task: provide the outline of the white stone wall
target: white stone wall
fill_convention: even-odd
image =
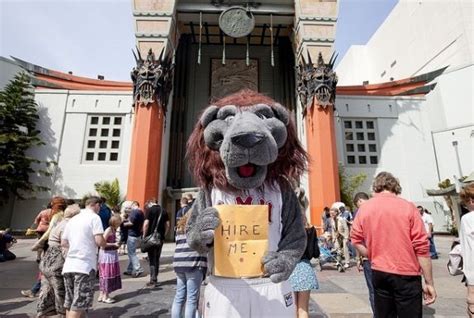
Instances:
[[[424,206],[431,211],[435,220],[435,231],[446,231],[447,225],[447,211],[443,210],[443,198],[434,198],[426,196],[426,189],[436,188],[438,183],[437,164],[435,157],[429,117],[430,105],[425,98],[415,97],[411,98],[338,96],[336,101],[337,115],[335,119],[339,161],[344,163],[343,134],[343,118],[375,118],[377,127],[377,143],[379,147],[379,163],[373,166],[347,165],[345,167],[347,173],[354,175],[362,172],[367,175],[367,179],[359,190],[371,193],[371,184],[376,174],[382,171],[389,171],[399,178],[402,188],[402,197]],[[441,141],[436,142],[436,147],[442,148]],[[441,172],[448,168],[440,165]],[[462,162],[467,168],[467,158]],[[461,154],[467,157],[466,152]]]
[[[368,174],[369,180],[378,172],[386,169],[399,177],[403,188],[403,196],[432,210],[436,224],[434,230],[441,231],[446,229],[445,205],[442,198],[432,198],[427,196],[425,190],[429,188],[436,188],[439,180],[449,179],[453,182],[460,174],[469,175],[474,169],[474,132],[473,91],[474,79],[473,18],[474,2],[459,0],[448,1],[426,0],[419,1],[401,0],[366,45],[352,46],[336,68],[339,79],[339,85],[361,85],[364,80],[373,84],[397,80],[423,74],[449,65],[442,75],[435,79],[436,88],[426,96],[426,100],[414,98],[405,99],[338,96],[337,101],[339,114],[351,117],[365,117],[374,115],[374,108],[379,107],[377,111],[379,134],[382,144],[381,157],[378,166],[369,169],[356,167],[346,169],[355,173],[362,171]],[[387,104],[396,103],[397,114],[392,108],[392,113],[387,113]],[[366,106],[372,102],[374,106],[370,113]],[[351,105],[348,112],[344,114],[345,104]],[[369,190],[369,181],[365,183],[364,188]],[[339,134],[338,143],[342,143],[341,134]],[[454,141],[458,142],[456,148],[452,145]],[[341,156],[342,145],[338,148]]]
[[[472,64],[474,59],[473,38],[473,22],[474,2],[462,0],[452,0],[448,1],[430,0],[415,1],[411,0],[400,0],[387,18],[367,43],[364,50],[358,46],[353,46],[346,54],[337,67],[340,85],[349,85],[360,84],[367,79],[371,83],[388,82],[392,76],[395,80],[422,74],[447,66],[454,69]],[[361,68],[363,71],[354,71]]]
[[[430,120],[433,130],[450,129],[456,127],[474,123],[474,102],[473,98],[474,76],[474,65],[451,71],[447,71],[436,79],[437,85],[434,91],[426,96],[432,110],[430,113]]]
[[[474,137],[474,124],[463,126],[447,130],[436,131],[432,132],[434,144],[436,148],[439,175],[441,180],[448,179],[452,181],[462,176],[468,176],[473,171],[474,153],[474,145],[473,141]]]
[[[118,177],[123,196],[126,193],[131,141],[131,130],[133,126],[132,99],[132,92],[109,92],[54,90],[37,90],[35,99],[39,105],[39,112],[40,116],[38,128],[41,132],[41,136],[47,145],[32,150],[31,155],[41,159],[53,160],[58,164],[56,168],[51,168],[52,177],[36,177],[34,181],[50,187],[51,191],[40,193],[36,193],[34,198],[15,201],[11,227],[15,229],[25,228],[29,226],[40,209],[44,207],[51,196],[60,195],[70,198],[77,199],[88,193],[94,192],[94,183],[105,180],[110,181]],[[124,115],[123,121],[119,160],[116,164],[111,162],[91,164],[83,161],[83,151],[86,138],[86,122],[89,114],[110,115]]]

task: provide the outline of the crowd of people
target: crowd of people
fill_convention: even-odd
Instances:
[[[401,188],[397,179],[389,173],[384,172],[377,175],[372,185],[373,197],[361,191],[354,196],[353,202],[357,209],[353,213],[343,202],[336,202],[323,210],[322,235],[318,236],[318,230],[307,221],[306,214],[308,203],[301,188],[297,190],[307,238],[306,250],[289,279],[294,292],[298,317],[308,317],[310,292],[319,288],[318,278],[310,260],[319,258],[320,248],[324,244],[330,246],[346,269],[356,263],[357,268],[364,273],[374,317],[421,317],[423,299],[427,305],[436,300],[431,260],[438,258],[434,238],[433,219],[428,210],[401,198]],[[68,317],[81,317],[92,306],[95,283],[98,276],[99,295],[98,302],[109,304],[116,302],[110,294],[122,288],[118,249],[125,244],[129,261],[123,276],[140,277],[145,273],[136,252],[139,240],[157,232],[163,240],[170,230],[170,219],[167,212],[154,200],[147,201],[143,211],[137,202],[125,202],[120,209],[110,209],[102,198],[91,196],[81,206],[74,201],[59,197],[52,198],[46,209],[41,211],[35,219],[37,240],[31,249],[36,252],[39,268],[38,279],[30,290],[21,291],[23,295],[29,297],[38,296],[37,315],[43,317],[55,314]],[[207,256],[191,249],[186,241],[186,225],[192,209],[193,197],[188,195],[180,199],[180,209],[176,212],[175,229],[176,246],[173,261],[173,267],[177,278],[176,293],[171,308],[171,317],[196,317],[199,308],[200,288],[205,280],[208,269]],[[468,293],[467,298],[468,317],[473,317],[474,309],[474,182],[462,190],[461,197],[464,207],[470,212],[461,217],[460,240],[464,264],[463,270]],[[146,251],[149,268],[149,287],[157,287],[162,244]],[[10,248],[16,239],[7,231],[0,231],[0,262],[16,259]]]
[[[104,198],[92,196],[79,203],[58,196],[52,198],[45,209],[39,212],[35,220],[37,240],[31,250],[35,252],[39,268],[37,279],[31,289],[21,291],[22,295],[31,298],[38,297],[37,316],[42,317],[53,315],[72,317],[81,317],[92,306],[95,283],[98,277],[99,294],[98,301],[109,305],[116,301],[110,294],[122,288],[122,283],[118,249],[125,245],[129,262],[124,274],[135,278],[143,275],[144,270],[137,255],[138,242],[155,231],[164,239],[170,229],[170,220],[168,214],[154,199],[146,202],[145,209],[141,210],[138,202],[126,201],[119,207],[109,208]],[[149,287],[157,287],[162,244],[146,251],[149,265]],[[14,260],[16,256],[9,249],[16,240],[8,231],[0,231],[0,261]],[[181,208],[176,215],[183,219],[193,202],[192,195],[186,195],[181,201]],[[186,272],[188,267],[177,264],[175,268],[176,272]],[[183,235],[184,228],[180,227],[179,235]],[[177,300],[174,307],[184,303]],[[204,261],[201,272],[205,271],[206,266]]]
[[[377,175],[372,184],[373,195],[372,199],[367,193],[359,192],[352,199],[356,210],[352,213],[344,203],[336,202],[329,207],[324,208],[322,215],[322,235],[316,240],[316,232],[311,230],[312,225],[306,224],[308,241],[306,252],[290,277],[290,281],[296,294],[298,317],[308,317],[309,291],[319,288],[315,272],[310,266],[306,269],[301,265],[320,253],[314,251],[314,241],[322,247],[328,247],[347,270],[355,260],[358,271],[363,271],[368,289],[369,299],[374,317],[422,317],[422,301],[427,305],[434,303],[437,297],[432,270],[431,260],[439,259],[434,240],[434,222],[430,212],[422,206],[417,206],[401,197],[401,187],[398,179],[388,172],[382,172]],[[462,216],[460,236],[463,264],[462,270],[467,290],[468,317],[474,317],[474,289],[473,285],[474,263],[474,202],[474,183],[470,183],[460,193],[463,207],[470,211]],[[307,208],[301,203],[302,212]]]

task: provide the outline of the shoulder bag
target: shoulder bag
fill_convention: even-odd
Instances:
[[[144,254],[145,253],[154,248],[155,248],[159,247],[163,245],[163,240],[160,233],[158,232],[158,228],[163,212],[163,211],[160,206],[160,214],[156,223],[154,231],[143,239],[141,246],[141,250]]]

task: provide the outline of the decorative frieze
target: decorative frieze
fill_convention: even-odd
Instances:
[[[134,17],[167,17],[171,18],[174,16],[173,13],[165,12],[154,12],[138,11],[134,11],[133,14]]]
[[[162,38],[166,39],[168,38],[168,34],[150,33],[142,33],[136,32],[138,33],[135,33],[136,38]]]
[[[176,0],[158,0],[160,1],[152,0],[134,0],[133,5],[134,11],[143,12],[162,12],[173,13],[175,5]]]

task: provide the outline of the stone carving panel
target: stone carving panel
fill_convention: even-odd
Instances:
[[[258,83],[259,78],[258,65],[258,60],[254,59],[251,59],[248,67],[245,59],[227,59],[224,66],[221,59],[211,59],[211,90],[210,94],[212,99],[220,98],[246,88],[258,91],[259,86]]]
[[[316,24],[306,23],[302,26],[304,26],[304,37],[317,38],[322,38],[331,39],[335,37],[335,29],[334,25],[330,24]]]
[[[152,0],[134,0],[134,8],[136,11],[143,12],[157,11],[160,12],[172,12],[176,1],[174,0],[158,0],[160,1]]]
[[[170,25],[170,21],[171,20],[168,19],[164,20],[137,20],[136,23],[136,29],[138,33],[146,33],[163,34],[167,34],[169,33]]]
[[[337,3],[334,1],[326,1],[304,0],[300,0],[300,9],[299,11],[301,15],[306,16],[329,17],[337,17]]]

